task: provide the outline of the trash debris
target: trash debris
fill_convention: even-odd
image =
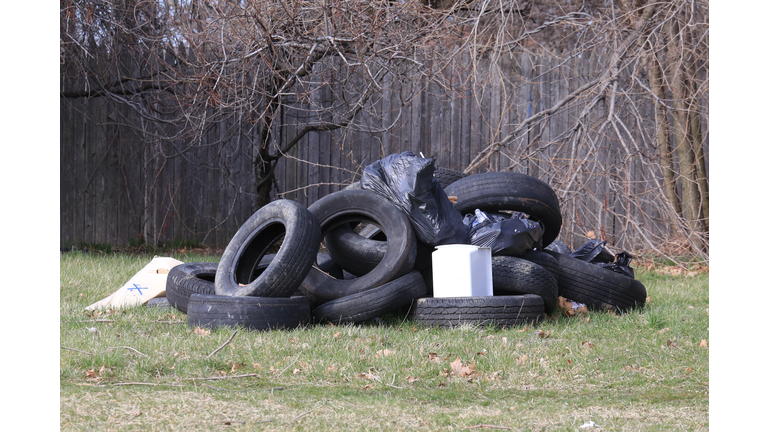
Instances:
[[[595,422],[590,420],[579,427],[581,429],[586,429],[595,427],[599,427]]]
[[[111,295],[85,308],[87,310],[93,310],[98,308],[117,307],[125,307],[147,303],[152,298],[165,296],[165,291],[168,273],[175,265],[184,264],[180,261],[169,257],[159,257],[155,256],[151,261],[119,289]]]
[[[570,254],[571,257],[591,263],[609,263],[614,261],[615,257],[613,253],[606,248],[606,241],[599,241],[595,239],[591,239],[578,249]]]
[[[496,214],[488,214],[476,208],[475,213],[466,215],[462,221],[469,231],[470,244],[482,247],[490,247],[493,255],[520,256],[526,252],[536,248],[541,249],[543,231],[539,223],[528,219],[523,213],[517,212],[509,218]]]
[[[616,261],[608,263],[597,263],[597,265],[615,272],[625,275],[634,279],[634,273],[633,269],[629,265],[630,261],[632,260],[633,256],[626,252],[621,252],[616,255]]]
[[[579,314],[588,315],[588,310],[586,304],[581,303],[573,301],[563,297],[558,297],[558,308],[562,310],[566,316],[573,316]]]
[[[438,181],[434,179],[435,160],[431,158],[423,158],[416,156],[413,152],[408,151],[390,155],[367,166],[364,170],[361,180],[361,188],[373,191],[389,199],[408,216],[419,240],[431,246],[446,244],[469,244],[468,232],[462,221],[462,216],[454,207]]]

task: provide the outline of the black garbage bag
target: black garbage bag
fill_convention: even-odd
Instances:
[[[615,262],[605,263],[596,263],[597,265],[610,270],[630,277],[634,279],[634,273],[633,269],[629,266],[631,259],[632,261],[633,256],[626,252],[619,252],[616,256]]]
[[[578,249],[571,253],[570,256],[571,257],[591,263],[610,263],[614,261],[615,257],[610,251],[605,248],[606,242],[604,241],[599,241],[595,239],[591,239]]]
[[[519,256],[535,248],[541,249],[543,231],[538,222],[530,221],[521,213],[515,213],[509,218],[496,214],[488,214],[476,208],[474,215],[469,214],[464,217],[463,222],[469,231],[470,244],[482,247],[490,247],[493,255]]]
[[[364,171],[361,180],[361,188],[373,191],[389,199],[408,216],[420,241],[431,246],[446,244],[469,244],[469,236],[461,215],[454,207],[438,181],[434,179],[435,159],[416,156],[413,152],[407,151],[402,153],[390,155],[367,166]]]

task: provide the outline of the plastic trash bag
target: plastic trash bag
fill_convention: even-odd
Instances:
[[[470,244],[482,247],[490,247],[493,255],[520,256],[526,252],[536,248],[541,249],[543,231],[539,223],[529,220],[521,213],[516,213],[508,218],[495,214],[488,214],[476,208],[474,215],[470,214],[464,217],[463,222],[469,231]]]
[[[591,239],[578,249],[570,254],[571,257],[591,263],[609,263],[614,261],[615,257],[610,251],[605,248],[606,242],[604,241],[599,241],[595,239]]]
[[[447,244],[469,244],[469,236],[461,215],[454,207],[438,182],[434,179],[435,159],[416,156],[413,152],[407,151],[402,153],[390,155],[367,166],[364,171],[361,180],[362,189],[373,191],[387,198],[405,213],[413,225],[415,233],[420,241],[432,246]]]
[[[633,256],[626,252],[621,252],[616,254],[616,258],[615,262],[607,263],[597,263],[597,265],[632,278],[634,279],[634,273],[633,269],[629,265],[630,261],[632,260]]]

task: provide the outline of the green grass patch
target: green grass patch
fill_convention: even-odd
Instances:
[[[708,274],[673,276],[637,270],[637,279],[644,283],[651,298],[644,309],[620,315],[592,312],[587,316],[553,316],[534,326],[510,328],[462,326],[450,329],[425,328],[394,313],[360,325],[312,325],[294,330],[257,332],[240,329],[230,344],[209,358],[233,333],[234,328],[197,332],[186,324],[186,315],[176,310],[141,307],[91,313],[83,309],[117,290],[152,258],[145,255],[66,253],[60,255],[60,422],[62,430],[462,430],[483,424],[523,431],[572,431],[591,419],[602,430],[708,430],[708,391],[709,353],[701,340],[708,341]],[[218,261],[218,256],[176,253],[175,258],[185,262]],[[467,373],[457,374],[456,365]]]

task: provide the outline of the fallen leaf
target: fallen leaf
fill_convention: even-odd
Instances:
[[[671,348],[676,348],[678,347],[678,343],[671,340],[667,339],[666,345]]]
[[[708,346],[706,339],[702,339],[699,345],[699,346],[703,348],[707,348]]]
[[[686,373],[690,373],[694,370],[692,368],[688,367],[685,370]]]
[[[524,365],[528,357],[525,353],[522,357],[518,358],[515,359],[517,364],[518,365]]]
[[[293,374],[296,374],[300,372],[302,370],[298,368],[296,368],[293,370]]]
[[[336,332],[333,336],[334,339],[338,339],[339,338],[341,334],[340,332]]]
[[[396,351],[387,349],[383,349],[385,350],[380,350],[376,352],[376,358],[385,357],[395,354]]]
[[[470,376],[477,373],[475,369],[474,364],[466,365],[463,364],[459,357],[457,357],[456,360],[450,363],[451,368],[454,374],[461,377],[465,377]]]
[[[591,342],[587,341],[585,341],[581,343],[582,348],[589,349],[593,348],[594,346]]]
[[[436,353],[429,353],[428,356],[428,360],[433,363],[439,363],[440,361],[440,359]]]
[[[201,336],[205,336],[210,335],[210,331],[208,330],[203,329],[198,326],[193,331],[194,333],[199,335]]]
[[[549,337],[551,332],[549,331],[544,332],[543,330],[539,330],[534,334],[540,338],[544,339]]]
[[[362,389],[365,390],[373,389],[374,387],[374,385],[370,384],[365,385]]]
[[[667,328],[662,329],[657,332],[657,334],[662,334],[667,331],[670,331],[671,329],[667,327]]]
[[[253,368],[260,370],[264,369],[263,368],[263,366],[258,363],[252,363]]]
[[[420,380],[417,377],[409,376],[408,376],[406,380],[409,384]]]

